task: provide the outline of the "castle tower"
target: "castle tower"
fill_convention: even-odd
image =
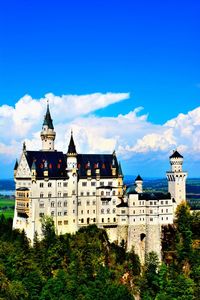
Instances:
[[[74,233],[78,230],[78,178],[77,159],[77,155],[76,148],[73,137],[73,133],[71,130],[71,136],[68,148],[67,157],[67,164],[68,184],[68,193],[71,197],[71,198],[68,204],[68,209],[71,213],[68,219],[69,219],[69,232]]]
[[[168,181],[168,191],[171,195],[172,199],[174,199],[176,206],[180,204],[181,202],[186,200],[186,184],[187,172],[182,171],[183,157],[177,150],[175,151],[174,151],[172,155],[169,157],[171,166],[171,171],[166,172],[166,174]]]
[[[138,175],[135,180],[135,191],[138,193],[142,193],[143,191],[143,180],[140,175]]]
[[[77,164],[77,155],[76,148],[73,137],[73,133],[71,130],[71,136],[68,148],[67,157],[67,166],[68,170],[73,169],[75,168],[76,170]]]
[[[47,104],[47,108],[46,115],[45,115],[43,124],[41,134],[40,134],[42,142],[42,151],[54,151],[54,142],[56,134],[54,130],[53,123],[50,113],[49,106],[49,104]]]

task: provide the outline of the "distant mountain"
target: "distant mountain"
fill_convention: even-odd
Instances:
[[[5,180],[0,180],[0,191],[3,190],[7,191],[11,191],[15,189],[15,185],[14,180],[10,179],[3,179]]]
[[[148,178],[144,177],[143,179],[144,181],[143,186],[144,190],[151,190],[166,191],[167,193],[167,179],[165,178]],[[187,179],[186,189],[188,198],[192,197],[189,195],[193,194],[193,198],[200,198],[200,179],[194,178],[196,179],[191,178]],[[5,180],[0,180],[0,191],[12,191],[15,189],[15,185],[14,180],[10,179],[3,179]],[[136,176],[132,175],[126,175],[124,178],[124,182],[127,186],[132,185],[133,185],[135,180]]]

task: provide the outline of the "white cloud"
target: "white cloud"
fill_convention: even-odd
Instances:
[[[46,110],[46,103],[48,98],[50,103],[50,107],[56,131],[56,149],[66,152],[70,136],[70,130],[73,129],[77,150],[83,153],[101,153],[105,152],[110,153],[115,149],[119,155],[120,159],[130,161],[141,156],[145,159],[155,156],[160,159],[165,159],[169,152],[178,147],[178,150],[185,155],[193,155],[194,159],[199,159],[200,143],[200,106],[186,114],[181,113],[176,117],[160,125],[149,122],[147,114],[142,114],[142,107],[136,108],[126,114],[120,114],[115,117],[99,117],[94,114],[96,110],[118,102],[128,98],[130,94],[124,93],[110,93],[104,94],[97,93],[89,95],[70,95],[56,96],[52,94],[48,94],[43,98],[37,100],[27,95],[22,98],[16,103],[15,107],[4,105],[0,107],[0,155],[9,157],[9,159],[16,157],[19,153],[24,139],[27,144],[27,149],[41,149],[40,132],[44,114]]]

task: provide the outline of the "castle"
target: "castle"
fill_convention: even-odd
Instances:
[[[126,245],[127,250],[134,248],[143,263],[146,252],[156,251],[160,257],[160,249],[161,225],[172,224],[176,207],[181,201],[186,199],[185,188],[187,173],[182,171],[183,157],[176,150],[170,157],[171,171],[167,172],[168,186],[168,194],[143,192],[143,180],[139,175],[136,179],[134,185],[125,189],[121,166],[117,159],[115,151],[111,154],[77,154],[72,132],[67,154],[55,150],[54,143],[56,135],[48,104],[41,132],[42,150],[38,151],[27,151],[25,143],[19,162],[17,160],[14,169],[14,177],[16,186],[15,199],[15,208],[13,224],[13,228],[24,230],[32,243],[36,231],[41,238],[41,218],[46,215],[53,217],[56,234],[75,233],[80,227],[95,224],[100,228],[105,228],[111,241],[122,242]]]

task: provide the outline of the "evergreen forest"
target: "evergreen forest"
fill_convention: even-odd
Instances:
[[[162,227],[162,264],[158,259],[156,253],[152,252],[147,255],[145,265],[141,266],[138,256],[134,253],[134,249],[130,252],[126,252],[126,244],[118,245],[109,241],[106,231],[99,229],[94,225],[82,228],[74,235],[67,234],[59,236],[55,234],[54,224],[51,218],[46,217],[41,220],[42,224],[43,238],[41,242],[35,234],[33,247],[31,246],[24,232],[12,230],[12,220],[1,215],[0,220],[0,300],[72,300],[76,299],[81,300],[131,300],[135,299],[148,300],[154,299],[159,300],[185,300],[200,299],[200,212],[191,214],[189,208],[186,204],[182,204],[177,208],[175,224]]]

